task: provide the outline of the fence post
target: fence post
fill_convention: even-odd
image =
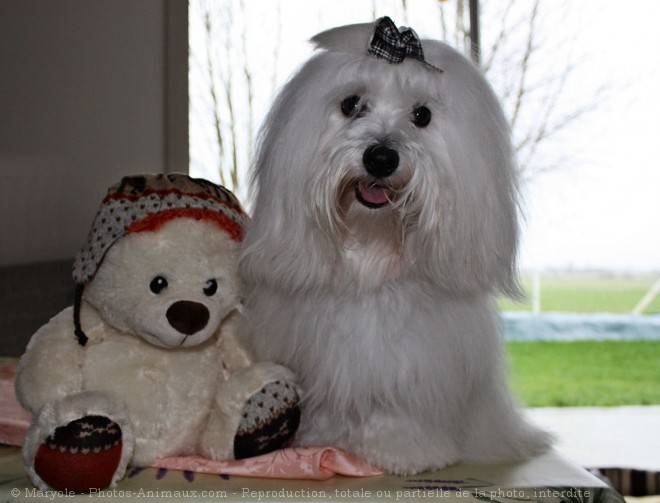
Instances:
[[[655,298],[660,292],[660,277],[650,288],[643,297],[633,309],[632,312],[633,315],[641,315],[648,307]]]

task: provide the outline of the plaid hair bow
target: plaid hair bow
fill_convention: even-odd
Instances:
[[[373,35],[369,47],[369,53],[379,59],[383,59],[389,63],[397,64],[402,62],[407,57],[411,57],[420,61],[431,67],[425,60],[421,43],[416,33],[410,28],[405,28],[400,32],[392,20],[388,17],[382,17],[376,21]]]

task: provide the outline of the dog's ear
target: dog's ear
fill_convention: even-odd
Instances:
[[[443,74],[437,75],[442,109],[436,123],[437,141],[427,144],[437,169],[426,170],[424,183],[420,184],[421,203],[417,225],[420,230],[409,245],[416,247],[410,253],[418,257],[417,266],[452,292],[473,293],[487,291],[500,291],[512,296],[519,295],[517,264],[519,193],[515,153],[512,148],[510,128],[495,93],[478,68],[461,54],[441,42],[424,40],[424,52],[430,64],[443,68]]]
[[[246,282],[277,285],[290,291],[322,283],[329,275],[327,254],[330,247],[318,229],[310,224],[313,199],[310,195],[309,180],[319,173],[315,157],[328,116],[328,103],[325,97],[325,83],[331,81],[335,68],[326,61],[330,54],[320,53],[311,58],[286,84],[276,98],[258,136],[257,153],[253,170],[252,184],[256,202],[243,245],[240,263],[241,273]]]
[[[314,36],[310,41],[318,49],[322,49],[339,52],[365,54],[368,48],[370,39],[373,33],[374,23],[363,23],[343,26],[324,31]]]

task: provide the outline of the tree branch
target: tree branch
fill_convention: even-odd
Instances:
[[[528,36],[524,54],[521,62],[521,66],[517,91],[513,112],[510,119],[511,129],[515,128],[521,109],[526,90],[525,86],[531,58],[534,50],[534,37],[539,4],[539,0],[535,0],[530,16]]]

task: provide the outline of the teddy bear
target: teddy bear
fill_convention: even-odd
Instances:
[[[73,275],[77,286],[74,305],[62,311],[33,335],[17,368],[16,394],[23,407],[35,414],[23,448],[24,466],[31,480],[38,488],[84,492],[113,485],[124,476],[127,466],[148,466],[158,458],[197,454],[213,460],[240,459],[270,452],[286,445],[294,435],[300,422],[299,389],[292,371],[271,362],[254,362],[240,343],[236,328],[240,314],[240,287],[236,253],[248,218],[234,195],[223,187],[182,174],[127,176],[108,190],[94,221],[88,240],[74,260]]]

